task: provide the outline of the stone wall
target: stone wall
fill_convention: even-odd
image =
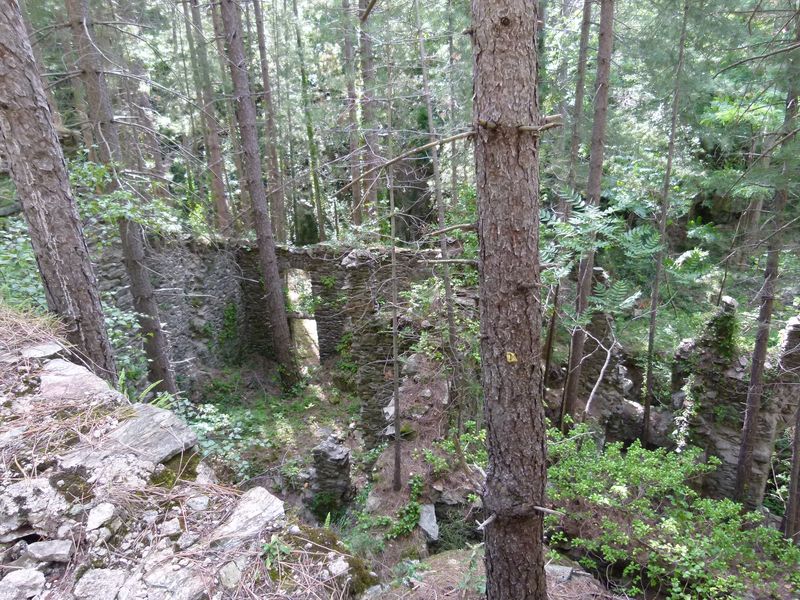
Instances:
[[[147,260],[152,272],[163,323],[169,339],[172,362],[183,388],[191,391],[193,385],[208,370],[253,356],[272,357],[270,318],[267,310],[257,248],[246,244],[223,245],[175,240],[150,239]],[[371,400],[384,381],[384,371],[391,368],[391,334],[387,308],[390,291],[390,256],[384,249],[357,249],[312,246],[301,248],[277,248],[280,270],[297,269],[307,272],[312,284],[313,314],[296,314],[296,318],[309,317],[316,319],[321,360],[337,356],[343,349],[354,370],[350,386],[366,401]],[[101,289],[113,293],[119,308],[130,309],[132,305],[121,251],[117,246],[104,249],[98,266]],[[401,290],[433,273],[432,266],[426,261],[437,254],[433,251],[401,251],[397,251],[398,275]]]
[[[236,254],[225,247],[199,243],[160,240],[150,238],[147,250],[147,265],[151,272],[161,319],[169,339],[172,364],[184,389],[206,369],[222,366],[230,353],[234,351],[233,343],[238,331],[245,326],[242,305],[241,271],[236,262]],[[133,309],[128,280],[119,246],[112,246],[102,250],[98,268],[98,278],[101,291],[112,293],[118,307],[127,310]]]

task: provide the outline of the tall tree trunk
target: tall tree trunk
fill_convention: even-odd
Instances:
[[[263,93],[265,124],[265,144],[270,182],[270,212],[276,238],[279,243],[284,243],[286,239],[286,216],[283,183],[277,151],[278,135],[275,119],[275,112],[266,43],[266,37],[261,2],[260,0],[252,0],[256,23]]]
[[[181,136],[184,154],[188,157],[199,156],[201,143],[194,107],[200,104],[200,99],[193,95],[190,80],[197,77],[196,67],[197,63],[194,53],[193,38],[183,39],[186,37],[185,33],[181,34],[179,25],[182,20],[188,29],[188,22],[183,17],[177,3],[172,6],[173,18],[176,24],[173,39],[173,51],[175,56],[179,57],[182,70],[181,76],[178,81],[183,87],[182,93],[187,98],[194,98],[194,104],[188,112],[189,124],[189,134]],[[184,195],[187,200],[193,196],[198,199],[205,197],[205,181],[201,174],[201,170],[197,160],[186,160],[186,178]],[[195,78],[194,92],[199,91]],[[188,48],[188,54],[184,48],[185,40]],[[189,58],[189,64],[187,65],[187,53]],[[188,76],[191,70],[192,77]]]
[[[538,136],[517,127],[541,124],[537,93],[536,0],[473,0],[474,123],[480,124],[475,139],[480,251],[480,342],[485,415],[489,461],[483,502],[490,521],[485,527],[487,597],[491,600],[541,600],[547,597],[543,558],[543,515],[534,508],[544,503],[546,475],[544,405],[541,391],[540,334],[541,323],[540,282],[538,258],[539,212]]]
[[[393,398],[394,454],[393,477],[393,491],[399,491],[402,487],[402,418],[400,410],[400,364],[399,341],[399,292],[397,274],[397,255],[396,251],[397,235],[393,173],[393,165],[389,164],[386,169],[390,216],[391,251],[390,250],[391,266],[392,331]],[[391,47],[387,45],[387,72],[388,78],[387,127],[388,133],[387,148],[390,158],[394,152],[393,135],[393,88],[391,76],[392,68]]]
[[[660,211],[658,223],[661,247],[657,253],[651,291],[645,392],[643,418],[641,437],[642,444],[646,445],[649,441],[650,414],[655,384],[653,367],[655,347],[655,339],[661,277],[667,248],[666,231],[670,203],[669,196],[681,90],[681,79],[684,63],[686,36],[689,7],[688,0],[684,0],[683,15],[679,42],[678,61],[676,68],[671,113],[671,119],[665,175],[662,189]]]
[[[749,489],[752,477],[753,454],[758,425],[764,385],[763,378],[773,311],[782,245],[782,223],[789,196],[787,179],[792,176],[792,168],[785,158],[782,163],[782,180],[774,195],[773,206],[773,228],[767,244],[767,259],[764,274],[764,282],[760,295],[760,306],[755,344],[752,358],[745,413],[738,459],[735,492],[736,499],[744,503],[747,508],[757,508],[752,501],[754,491]],[[798,111],[797,103],[800,98],[800,57],[796,51],[789,53],[787,80],[788,86],[782,130],[782,148],[789,148],[796,136],[793,132]],[[800,14],[795,13],[795,42],[800,42]]]
[[[460,381],[460,357],[457,349],[453,291],[450,274],[449,264],[445,262],[441,265],[442,271],[442,278],[445,295],[445,303],[447,322],[447,348],[453,369],[454,381]],[[423,84],[423,95],[427,113],[428,131],[432,142],[439,138],[435,129],[433,109],[427,65],[427,56],[420,12],[419,0],[414,0],[414,7],[417,31],[419,58]],[[446,224],[446,210],[442,188],[441,171],[438,146],[434,146],[431,150],[431,160],[433,165],[434,191],[437,209],[438,229],[443,230]],[[439,235],[439,242],[441,257],[444,261],[448,259],[447,234],[442,231]],[[458,395],[458,385],[451,387]]]
[[[251,221],[253,212],[249,192],[247,188],[247,179],[243,162],[243,151],[237,130],[234,103],[226,92],[226,112],[229,143],[240,189],[240,194],[238,204],[237,216],[247,234],[253,228]],[[225,35],[220,14],[219,2],[211,2],[210,9],[217,51],[216,53],[223,90],[228,91],[232,87],[226,76],[228,69],[224,44]]]
[[[614,0],[601,0],[601,14],[597,66],[595,106],[590,155],[589,175],[587,185],[587,196],[591,205],[599,207],[600,201],[608,105],[611,60],[613,45],[613,30]],[[574,416],[576,405],[586,334],[584,326],[578,326],[572,332],[567,377],[564,388],[561,412],[561,423],[562,429],[566,428],[565,416]],[[588,308],[594,267],[594,250],[590,249],[580,263],[576,304],[576,317],[581,318]]]
[[[568,184],[573,190],[576,185],[576,174],[583,121],[585,89],[585,80],[588,57],[588,46],[591,24],[593,0],[584,0],[581,24],[575,94],[573,110],[569,152]],[[569,205],[565,203],[564,213],[567,213]]]
[[[575,96],[570,141],[568,172],[568,185],[571,193],[576,187],[576,172],[583,120],[585,88],[585,79],[588,51],[588,45],[591,22],[593,0],[584,0],[580,36]],[[543,386],[547,387],[551,369],[552,353],[555,340],[556,323],[560,306],[560,282],[554,288],[552,313],[550,317],[544,347],[544,365]],[[569,219],[570,205],[565,197],[560,203],[560,211],[565,222]]]
[[[45,289],[48,305],[65,323],[67,340],[75,346],[75,353],[99,376],[110,382],[116,382],[116,372],[112,350],[107,335],[96,281],[71,188],[65,162],[44,88],[38,74],[32,48],[29,42],[17,0],[12,1],[0,13],[0,99],[0,144],[5,150],[10,170],[28,225],[29,234]]]
[[[360,55],[360,61],[363,87],[361,101],[362,126],[364,130],[365,153],[364,168],[365,172],[375,168],[380,164],[380,153],[377,129],[376,103],[375,99],[376,75],[371,37],[368,26],[369,19],[361,22],[359,33]],[[377,206],[378,187],[380,180],[377,169],[363,179],[362,195],[364,207],[370,214],[374,214]],[[362,16],[368,5],[368,0],[359,0],[359,15]]]
[[[351,181],[351,219],[354,225],[358,226],[362,224],[363,218],[363,212],[361,188],[361,177],[358,124],[355,65],[353,33],[353,17],[351,13],[350,0],[342,0],[343,24],[343,53],[347,92],[348,106],[348,124],[350,177]]]
[[[88,10],[88,0],[65,0],[75,47],[78,54],[82,80],[86,93],[90,119],[100,161],[111,169],[113,177],[112,188],[119,185],[115,172],[116,166],[122,159],[118,128],[115,121],[108,89],[103,72],[101,55],[93,36],[93,26]],[[161,327],[158,308],[148,270],[145,264],[145,244],[144,231],[140,225],[126,218],[120,218],[119,226],[125,264],[130,280],[134,309],[138,314],[138,319],[148,360],[149,380],[154,383],[160,382],[156,388],[173,394],[178,391],[170,364],[167,338]]]
[[[317,215],[319,240],[324,242],[327,238],[325,232],[325,218],[322,201],[321,187],[319,177],[319,152],[314,133],[313,115],[311,111],[310,88],[306,67],[303,42],[299,22],[297,0],[292,0],[297,52],[299,61],[301,82],[301,96],[304,114],[306,135],[309,154],[309,162],[313,199]]]
[[[187,39],[193,43],[197,63],[196,68],[198,89],[201,105],[206,144],[206,160],[210,174],[211,192],[215,208],[217,227],[220,233],[227,235],[231,234],[232,220],[225,189],[224,162],[219,134],[220,126],[217,120],[205,38],[203,34],[203,22],[198,0],[184,0],[184,7],[188,5],[187,24]]]
[[[286,195],[290,202],[293,221],[293,230],[294,242],[298,243],[300,237],[299,224],[297,217],[297,196],[295,163],[295,146],[293,116],[293,110],[294,104],[291,97],[291,85],[290,78],[286,73],[286,67],[281,73],[278,59],[276,63],[279,74],[283,73],[285,96],[282,103],[285,107],[286,129],[287,133],[284,164],[288,182],[288,187]],[[290,27],[284,27],[281,41],[277,36],[277,24],[276,22],[275,56],[279,57],[281,51],[291,45]],[[287,0],[283,0],[282,13],[285,21],[289,13]],[[283,45],[278,49],[280,41]]]
[[[255,107],[251,92],[243,44],[241,16],[236,0],[221,0],[221,17],[227,43],[228,57],[233,84],[237,119],[242,140],[244,165],[254,213],[254,223],[258,242],[259,254],[266,293],[267,306],[269,311],[273,345],[277,359],[282,368],[285,383],[290,384],[297,380],[297,370],[285,305],[282,280],[279,272],[262,173],[258,142]]]
[[[456,122],[456,100],[455,67],[456,63],[454,39],[455,33],[454,29],[453,0],[447,0],[448,37],[448,76],[449,100],[448,107],[450,127],[454,129]],[[450,143],[450,153],[451,157],[450,168],[450,193],[451,205],[455,208],[458,198],[458,182],[457,175],[458,165],[456,140]]]

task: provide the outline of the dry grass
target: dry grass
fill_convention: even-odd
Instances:
[[[23,310],[9,307],[0,299],[0,355],[17,352],[24,347],[49,342],[56,342],[63,343],[63,328],[59,321],[53,316],[38,313],[28,310]]]

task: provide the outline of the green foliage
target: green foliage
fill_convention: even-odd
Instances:
[[[458,589],[467,592],[473,592],[483,596],[486,592],[486,579],[485,575],[478,575],[478,571],[479,565],[483,563],[484,548],[482,543],[470,546],[470,557],[467,569],[462,579],[459,583]]]
[[[392,571],[394,578],[394,582],[404,587],[414,588],[420,585],[421,579],[421,574],[430,569],[430,565],[415,559],[413,560],[405,560],[395,565]]]
[[[302,488],[300,477],[303,469],[303,465],[301,461],[295,458],[287,460],[280,465],[280,473],[285,485],[290,489],[296,491],[300,491]]]
[[[115,359],[120,378],[117,389],[128,397],[136,397],[140,393],[137,389],[147,386],[146,378],[147,374],[147,358],[144,348],[144,341],[139,324],[137,312],[119,309],[113,302],[103,300],[102,305],[109,339],[115,354]]]
[[[319,492],[313,496],[309,506],[312,513],[320,520],[328,524],[328,528],[331,520],[340,520],[344,515],[345,508],[341,503],[339,498],[328,492]]]
[[[412,475],[409,480],[410,495],[409,502],[398,510],[394,521],[385,535],[386,539],[390,540],[410,534],[415,529],[419,522],[420,512],[421,506],[419,502],[423,487],[423,478],[419,475]]]
[[[432,469],[432,473],[434,477],[439,477],[449,471],[449,464],[447,460],[432,450],[430,449],[424,449],[422,450],[424,461],[430,465]]]
[[[36,261],[31,244],[28,237],[26,223],[20,218],[10,218],[0,221],[0,279],[0,296],[8,306],[19,308],[45,310],[47,306],[43,286],[39,275]]]
[[[292,552],[291,547],[277,534],[272,534],[269,542],[265,542],[262,546],[262,557],[268,571],[272,570],[279,563]]]
[[[195,404],[183,399],[177,399],[170,405],[171,409],[184,419],[198,436],[198,444],[203,454],[221,461],[234,468],[238,478],[246,478],[250,473],[250,462],[242,457],[243,451],[250,446],[250,441],[244,430],[243,424],[232,416],[223,412],[216,406],[210,403]]]
[[[117,189],[111,192],[97,192],[108,189],[112,181],[112,172],[108,166],[83,160],[74,160],[69,163],[70,182],[75,193],[79,211],[85,223],[84,232],[93,247],[104,247],[118,239],[117,225],[122,218],[133,221],[145,227],[148,231],[165,235],[174,235],[183,232],[181,216],[174,208],[161,197],[155,196],[144,202],[127,189]]]
[[[457,454],[459,447],[461,452],[463,459],[467,464],[474,464],[479,466],[484,469],[488,466],[488,455],[486,447],[486,429],[479,429],[476,422],[470,420],[463,423],[463,432],[458,438],[458,446],[455,441],[457,434],[456,430],[451,430],[447,439],[436,442],[437,447],[451,457],[451,461],[458,459]]]
[[[629,281],[619,280],[614,282],[609,286],[605,286],[601,284],[596,284],[591,300],[595,311],[610,314],[618,314],[629,310],[634,307],[636,303],[642,295],[640,290],[635,289]]]
[[[352,332],[347,332],[342,337],[336,347],[339,358],[335,366],[346,375],[351,376],[355,374],[358,370],[359,366],[354,360],[351,352],[353,336]]]
[[[741,506],[731,501],[700,498],[692,486],[692,481],[715,467],[716,462],[700,463],[698,450],[688,449],[681,453],[644,450],[637,442],[625,450],[621,444],[610,444],[601,453],[584,427],[579,426],[567,438],[554,430],[550,431],[549,456],[550,497],[556,506],[570,507],[565,520],[547,517],[551,545],[569,545],[583,555],[583,565],[595,569],[615,568],[629,581],[627,593],[638,594],[645,589],[658,588],[673,600],[738,598],[753,590],[758,597],[768,597],[781,585],[800,586],[800,550],[782,538],[780,532],[760,525],[762,517],[755,513],[744,513]]]

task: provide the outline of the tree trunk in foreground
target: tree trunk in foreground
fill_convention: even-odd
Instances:
[[[482,381],[489,461],[483,503],[491,520],[485,527],[487,594],[488,600],[541,600],[547,597],[543,558],[543,515],[533,507],[544,503],[546,472],[544,408],[541,388],[540,339],[541,318],[539,265],[538,261],[539,207],[538,138],[535,133],[518,130],[519,125],[540,125],[537,91],[536,0],[473,0],[474,123],[478,126],[475,142],[480,251],[480,306]]]
[[[587,192],[589,203],[594,206],[599,206],[600,201],[608,104],[611,60],[613,45],[613,30],[614,0],[601,0],[601,12],[596,83],[595,107],[592,134]],[[566,429],[565,416],[573,417],[576,409],[579,384],[586,336],[586,332],[584,326],[576,326],[572,334],[569,357],[567,377],[564,387],[561,411],[561,428]],[[594,251],[592,247],[580,262],[576,303],[576,317],[581,318],[588,308],[594,267]]]
[[[234,89],[236,115],[241,135],[243,154],[243,164],[253,208],[255,227],[270,319],[273,344],[277,359],[283,370],[282,375],[285,383],[292,384],[297,378],[297,368],[294,357],[291,336],[285,306],[282,281],[279,272],[262,173],[256,126],[256,112],[250,88],[242,36],[241,16],[235,0],[221,0],[221,17],[227,44],[228,58]]]
[[[767,259],[764,274],[764,282],[760,296],[760,306],[755,344],[752,358],[745,413],[738,459],[735,495],[749,509],[757,508],[751,499],[753,495],[749,489],[752,478],[753,455],[764,388],[764,370],[768,347],[782,246],[782,224],[789,198],[788,179],[793,176],[788,161],[784,158],[782,166],[782,181],[774,195],[772,215],[773,225],[767,245]],[[783,124],[781,133],[784,138],[781,144],[782,148],[790,148],[795,139],[794,131],[798,109],[797,103],[800,96],[800,81],[798,70],[800,66],[800,57],[796,51],[789,54],[787,79],[788,87]],[[795,42],[800,41],[800,16],[795,13]]]
[[[120,185],[116,176],[117,164],[121,162],[122,156],[118,127],[115,121],[109,92],[102,69],[102,58],[93,36],[93,26],[89,14],[87,0],[67,0],[66,4],[82,81],[86,92],[87,103],[99,160],[110,168],[112,176],[112,190]],[[177,394],[177,388],[169,360],[168,342],[161,326],[158,308],[148,270],[145,264],[145,243],[144,232],[141,225],[123,217],[119,223],[120,233],[125,265],[129,277],[134,310],[138,313],[138,319],[148,361],[149,380],[154,383],[159,382],[155,389]]]
[[[0,12],[0,145],[5,148],[11,173],[26,219],[39,270],[44,284],[48,305],[65,323],[67,340],[75,346],[76,353],[97,375],[110,382],[116,382],[116,373],[112,350],[107,335],[96,281],[69,181],[66,165],[55,128],[47,97],[37,71],[33,52],[27,37],[19,6],[14,0]]]

